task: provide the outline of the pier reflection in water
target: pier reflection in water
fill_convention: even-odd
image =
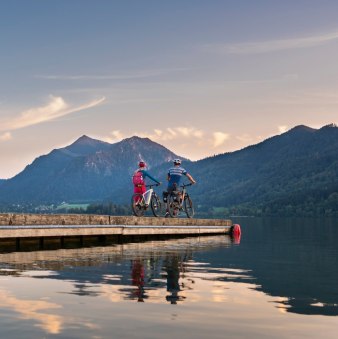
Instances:
[[[9,276],[22,277],[32,277],[36,279],[49,279],[71,281],[75,284],[71,293],[81,295],[98,295],[94,284],[114,285],[119,287],[118,294],[112,298],[116,300],[130,299],[144,302],[148,298],[158,299],[157,290],[165,287],[168,293],[164,299],[172,303],[186,299],[180,292],[191,289],[194,282],[192,275],[201,270],[193,260],[193,253],[201,251],[209,251],[210,249],[230,247],[234,241],[230,236],[205,236],[203,237],[196,237],[136,243],[117,244],[109,246],[37,251],[4,253],[0,254],[1,266],[0,274]]]
[[[100,246],[24,252],[0,253],[0,320],[1,332],[8,338],[20,338],[24,332],[26,338],[50,336],[69,338],[73,337],[90,338],[171,338],[175,336],[183,338],[263,337],[282,337],[296,336],[317,337],[319,332],[326,337],[334,338],[337,325],[337,290],[333,280],[337,278],[337,250],[332,241],[324,236],[326,249],[318,255],[323,239],[317,241],[308,227],[305,239],[300,230],[305,225],[299,224],[286,225],[282,228],[268,222],[252,221],[250,227],[243,227],[243,239],[232,239],[228,236],[209,236],[107,245]],[[331,238],[338,234],[333,227],[328,229]],[[334,317],[321,317],[317,315],[334,315]]]

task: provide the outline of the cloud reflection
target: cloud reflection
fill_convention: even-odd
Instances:
[[[47,332],[51,334],[58,334],[61,332],[65,318],[59,315],[47,313],[44,311],[54,309],[59,309],[63,307],[55,303],[48,302],[43,300],[26,300],[20,299],[9,293],[8,291],[0,290],[0,303],[2,308],[6,307],[14,310],[21,315],[21,319],[32,319],[38,322],[37,326],[41,328]]]

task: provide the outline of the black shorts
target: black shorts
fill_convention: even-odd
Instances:
[[[171,193],[175,191],[178,191],[178,185],[179,184],[175,183],[173,185],[169,187],[168,185],[167,192],[170,193]]]

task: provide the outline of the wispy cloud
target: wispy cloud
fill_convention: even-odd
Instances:
[[[137,132],[133,134],[141,137],[148,138],[154,141],[167,141],[185,138],[183,139],[195,138],[200,139],[204,136],[204,132],[200,130],[193,127],[179,127],[169,128],[169,127],[163,130],[159,129],[154,129],[151,133]],[[129,137],[118,130],[114,130],[108,138],[105,138],[106,141],[113,142],[120,140],[124,138]]]
[[[76,106],[72,106],[66,103],[64,99],[61,97],[50,96],[49,102],[44,106],[31,108],[21,113],[17,117],[10,119],[4,119],[0,121],[0,131],[10,131],[38,124],[56,119],[69,114],[90,108],[98,105],[106,99],[102,97],[82,105]]]
[[[280,134],[284,133],[288,130],[288,126],[286,125],[281,125],[283,126],[278,126],[278,130]]]
[[[228,133],[220,132],[216,132],[210,133],[194,127],[169,127],[165,129],[155,129],[151,132],[147,133],[141,132],[135,132],[132,134],[142,137],[146,137],[154,141],[158,142],[162,142],[175,141],[176,144],[188,143],[193,147],[206,146],[214,148],[218,148],[224,145],[230,136]],[[104,138],[105,141],[110,142],[116,142],[121,140],[130,136],[125,134],[118,130],[113,130],[108,137]]]
[[[292,49],[308,48],[324,44],[338,39],[338,32],[334,32],[326,34],[320,35],[316,35],[308,37],[289,39],[272,40],[257,42],[251,42],[228,44],[213,44],[205,45],[204,48],[209,51],[217,52],[225,54],[258,54],[278,51]]]
[[[82,80],[126,80],[144,78],[148,78],[152,77],[159,76],[171,73],[185,71],[189,68],[172,68],[170,69],[158,69],[150,70],[136,71],[132,73],[116,74],[94,75],[85,74],[71,75],[36,75],[35,77],[37,78],[51,80],[67,80],[71,81]]]
[[[4,141],[8,141],[12,139],[12,136],[10,132],[6,132],[0,135],[0,142]]]
[[[184,138],[186,139],[191,138],[195,138],[199,139],[203,137],[204,133],[202,130],[197,129],[193,127],[175,127],[173,128],[167,128],[163,130],[159,129],[155,129],[153,133],[141,133],[137,134],[143,137],[148,137],[153,140],[158,141],[162,141],[173,140],[179,138]]]
[[[213,135],[214,140],[213,144],[214,148],[216,148],[224,144],[224,143],[228,138],[229,140],[230,135],[226,133],[220,132],[214,132]]]
[[[111,132],[111,136],[113,137],[109,137],[108,140],[107,139],[106,137],[106,141],[108,141],[113,142],[111,141],[121,140],[125,137],[123,135],[119,130],[115,130]]]

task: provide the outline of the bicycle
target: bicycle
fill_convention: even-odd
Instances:
[[[153,188],[154,186],[158,186],[161,184],[151,184],[145,186],[150,188],[144,193],[142,195],[141,193],[137,193],[133,194],[131,201],[131,205],[133,213],[136,216],[143,216],[146,210],[151,206],[152,213],[156,217],[160,216],[162,209],[162,204],[160,199],[156,193]]]
[[[186,184],[183,183],[180,187],[182,188],[182,191],[178,191],[176,190],[169,193],[167,197],[167,210],[170,216],[174,218],[179,216],[180,211],[184,210],[188,218],[192,218],[194,214],[193,202],[192,201],[189,195],[186,190],[186,187],[192,185],[192,183]]]

